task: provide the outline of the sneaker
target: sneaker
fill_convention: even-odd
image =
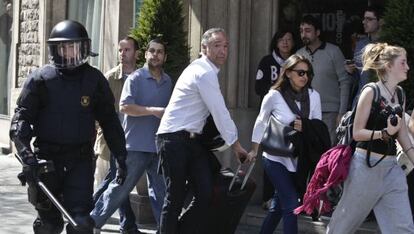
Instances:
[[[101,232],[101,230],[97,228],[94,228],[93,230],[93,234],[100,234]]]

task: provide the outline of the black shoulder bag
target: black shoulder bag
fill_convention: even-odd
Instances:
[[[262,139],[261,144],[263,151],[272,155],[286,157],[294,157],[294,146],[290,139],[297,131],[291,126],[285,125],[278,120],[274,115],[270,115],[269,120]]]

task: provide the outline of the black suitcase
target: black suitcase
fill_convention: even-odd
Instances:
[[[213,188],[212,203],[207,211],[207,230],[203,230],[203,233],[214,234],[232,234],[235,232],[246,207],[256,188],[256,184],[249,176],[254,166],[254,162],[250,164],[240,164],[237,169],[236,174],[230,169],[220,169],[221,165],[217,159],[213,152],[218,151],[222,151],[226,145],[215,125],[211,114],[207,119],[206,123],[203,129],[203,133],[200,139],[202,143],[210,153],[209,162],[209,166],[215,178],[215,183]],[[249,166],[245,173],[240,169],[245,166]],[[240,174],[237,172],[243,172]]]
[[[254,163],[252,163],[246,173],[240,171],[240,165],[236,172],[242,172],[236,174],[230,169],[222,169],[216,179],[213,192],[212,204],[208,211],[208,224],[207,226],[209,230],[205,233],[224,234],[232,234],[235,232],[246,207],[256,188],[256,184],[252,179],[248,178],[254,166]]]

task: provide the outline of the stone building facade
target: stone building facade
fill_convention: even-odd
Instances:
[[[44,50],[41,49],[44,43],[41,40],[40,36],[43,30],[40,26],[40,21],[45,19],[40,14],[41,9],[39,0],[24,0],[20,1],[13,1],[13,12],[12,37],[11,50],[9,58],[9,62],[11,65],[8,72],[10,81],[9,80],[10,92],[9,113],[8,118],[6,117],[0,118],[0,127],[7,131],[1,131],[0,138],[0,145],[4,147],[10,147],[10,142],[8,138],[8,134],[9,121],[12,114],[12,110],[28,73],[42,64],[44,59]]]
[[[254,86],[256,69],[261,57],[268,53],[268,46],[273,34],[282,26],[289,26],[290,21],[295,22],[303,13],[312,12],[313,0],[183,0],[185,21],[191,58],[196,58],[200,50],[200,41],[203,31],[211,27],[222,27],[227,31],[230,41],[228,62],[220,73],[220,85],[228,107],[238,127],[241,142],[248,150],[250,147],[250,139],[253,125],[258,112],[260,100],[254,91]],[[125,36],[134,25],[136,13],[142,0],[3,0],[6,8],[12,5],[12,12],[11,41],[7,81],[8,88],[6,113],[0,113],[0,148],[8,150],[11,146],[8,136],[10,120],[15,105],[16,99],[27,76],[33,69],[47,63],[47,54],[46,41],[51,28],[58,22],[65,19],[75,19],[85,24],[92,41],[93,51],[100,53],[99,57],[90,62],[104,72],[117,64],[117,45],[119,40]],[[328,25],[338,25],[337,15],[343,16],[343,12],[356,12],[356,4],[365,5],[371,1],[343,0],[336,0],[337,4],[332,5],[330,0],[318,0],[317,3],[329,5],[332,10],[322,13],[315,13],[325,16]],[[262,166],[257,165],[253,177],[258,183],[258,192],[252,200],[260,200]],[[225,167],[234,166],[235,162],[230,151],[226,151],[219,157]],[[354,4],[346,5],[348,1],[358,2]]]
[[[277,28],[277,13],[278,0],[259,1],[247,0],[185,0],[184,5],[189,44],[191,49],[191,58],[196,58],[200,50],[200,39],[203,32],[210,27],[222,27],[227,30],[230,41],[230,54],[228,63],[222,71],[220,80],[223,94],[240,130],[239,134],[242,142],[248,149],[251,130],[257,112],[258,100],[252,91],[254,74],[258,61],[262,55],[266,53],[267,47],[254,46],[258,44],[267,44]],[[75,1],[67,0],[15,0],[13,4],[12,44],[10,56],[11,68],[9,80],[10,90],[8,114],[0,118],[0,127],[5,130],[0,132],[0,141],[3,148],[8,149],[11,145],[7,135],[11,116],[17,99],[27,75],[34,69],[47,63],[47,52],[46,43],[50,30],[57,22],[70,17],[70,9]],[[105,72],[117,63],[116,55],[117,44],[120,38],[124,37],[133,26],[135,13],[134,8],[135,0],[101,0],[92,2],[99,4],[100,14],[99,26],[99,35],[91,34],[91,28],[86,27],[91,37],[95,37],[92,42],[99,42],[99,47],[97,51],[100,55],[99,61],[93,64]],[[235,163],[230,152],[226,152],[221,157],[225,166],[230,166]],[[258,11],[262,14],[252,14]],[[253,26],[251,25],[261,25],[261,27]]]
[[[34,69],[40,66],[42,59],[40,54],[41,50],[40,29],[39,25],[40,21],[39,6],[39,0],[21,0],[19,19],[19,43],[16,49],[17,55],[16,59],[18,66],[17,65],[16,83],[16,87],[20,88],[26,79],[27,74]]]

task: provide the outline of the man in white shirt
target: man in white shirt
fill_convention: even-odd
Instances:
[[[227,145],[231,146],[238,160],[247,158],[247,153],[238,140],[237,129],[229,113],[220,90],[218,78],[219,67],[226,63],[228,51],[228,41],[225,31],[220,28],[213,28],[208,30],[203,34],[201,43],[202,47],[202,56],[194,61],[183,71],[176,84],[169,103],[164,112],[157,134],[157,146],[161,161],[162,172],[166,183],[166,195],[161,217],[160,233],[205,233],[206,211],[211,198],[213,183],[211,170],[209,166],[209,152],[201,143],[197,135],[201,133],[207,117],[211,114],[219,132]],[[187,180],[195,194],[192,203],[181,217],[179,225],[178,218],[181,212],[186,194],[186,184]]]

